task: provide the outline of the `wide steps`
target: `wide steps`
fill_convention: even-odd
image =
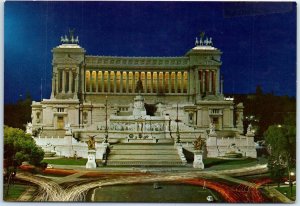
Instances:
[[[180,160],[174,161],[160,161],[154,160],[140,161],[124,160],[120,161],[116,160],[112,160],[107,162],[107,165],[112,166],[181,166],[185,165]]]
[[[169,144],[133,144],[127,143],[129,144],[124,143],[126,144],[118,144],[112,145],[112,147],[111,148],[115,150],[121,149],[122,150],[129,150],[133,149],[142,150],[148,150],[146,149],[153,150],[164,150],[174,149],[174,146]]]
[[[125,155],[117,154],[115,155],[109,155],[109,160],[143,160],[178,160],[177,154],[170,155],[160,154],[148,154],[130,155]]]
[[[148,155],[146,154],[152,155],[150,154],[156,155],[158,150],[151,149],[145,150],[136,149],[120,150],[116,150],[114,149],[108,154],[113,155],[117,154],[120,155],[138,155],[143,154]],[[177,151],[175,150],[159,150],[159,153],[163,155],[172,155],[177,154]]]
[[[141,144],[133,143],[124,143],[122,144],[117,144],[111,145],[110,152],[107,161],[107,165],[116,166],[120,165],[129,166],[136,166],[140,165],[151,166],[179,166],[183,165],[181,160],[176,149],[173,144],[153,143],[154,144],[148,143],[139,143]]]

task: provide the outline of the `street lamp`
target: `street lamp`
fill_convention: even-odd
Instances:
[[[290,172],[289,174],[289,178],[290,190],[290,197],[292,197],[293,184],[292,181],[291,177],[295,175],[295,173],[294,172]]]

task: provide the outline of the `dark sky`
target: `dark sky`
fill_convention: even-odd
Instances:
[[[224,93],[251,93],[255,92],[256,85],[261,85],[264,92],[273,92],[278,95],[296,96],[296,3],[251,3],[159,2],[5,2],[4,21],[5,34],[4,60],[5,88],[4,99],[5,103],[14,102],[20,98],[24,98],[26,91],[30,93],[35,101],[41,99],[41,78],[43,83],[42,95],[44,99],[50,97],[52,68],[51,64],[52,56],[51,49],[60,44],[60,36],[68,33],[68,28],[75,28],[75,35],[79,35],[80,45],[91,55],[151,56],[182,56],[194,46],[195,37],[202,31],[213,38],[214,46],[223,51],[221,72],[224,77]]]

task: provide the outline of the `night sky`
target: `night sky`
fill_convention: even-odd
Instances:
[[[4,15],[4,42],[4,91],[4,103],[11,103],[25,96],[28,91],[35,100],[39,101],[41,97],[41,81],[42,83],[42,98],[49,98],[51,91],[52,56],[51,49],[60,44],[60,36],[68,33],[69,28],[75,29],[75,36],[79,36],[80,45],[86,49],[88,55],[141,56],[182,56],[189,50],[194,47],[195,38],[202,30],[213,39],[214,46],[223,51],[221,73],[224,77],[224,92],[238,94],[255,92],[256,85],[261,85],[264,92],[273,92],[278,95],[296,96],[296,3],[235,3],[171,2],[14,2],[5,2]]]

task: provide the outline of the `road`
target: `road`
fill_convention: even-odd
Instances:
[[[119,175],[108,174],[106,178],[103,177],[99,178],[87,178],[83,179],[79,177],[90,171],[84,170],[78,171],[78,173],[64,177],[51,179],[26,173],[18,173],[17,178],[34,183],[40,187],[39,192],[35,194],[34,201],[84,201],[88,191],[93,188],[111,185],[124,184],[146,183],[153,182],[180,182],[197,185],[205,186],[218,192],[222,195],[225,201],[230,202],[264,202],[264,199],[258,190],[259,184],[249,182],[231,177],[237,174],[259,174],[267,169],[266,165],[259,165],[251,167],[231,170],[217,171],[204,171],[206,170],[189,171],[185,170],[181,171],[167,171],[151,169],[144,169],[140,171],[136,171],[135,175]],[[216,178],[225,180],[234,184],[234,186],[215,181]]]

